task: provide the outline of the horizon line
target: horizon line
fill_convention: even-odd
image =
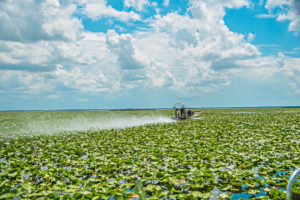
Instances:
[[[80,108],[60,109],[16,109],[0,110],[0,112],[34,112],[53,111],[124,111],[151,110],[173,110],[173,107],[168,107],[162,108],[164,107],[160,108],[108,108],[104,109],[96,108]],[[203,107],[191,107],[191,109],[232,109],[247,108],[251,109],[252,108],[300,108],[300,106],[205,106]]]

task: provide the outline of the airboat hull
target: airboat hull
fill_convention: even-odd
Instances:
[[[181,120],[190,119],[199,119],[201,114],[201,111],[193,111],[192,109],[188,108],[182,103],[177,103],[173,105],[174,111],[174,116],[172,118],[173,120],[177,120],[177,121]]]

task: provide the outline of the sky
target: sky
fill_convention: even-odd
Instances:
[[[300,106],[300,0],[294,0],[42,0],[0,0],[0,110],[88,109],[153,108],[169,108],[182,97],[182,102],[192,107],[289,106]]]

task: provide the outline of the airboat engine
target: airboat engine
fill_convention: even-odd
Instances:
[[[185,104],[181,103],[177,103],[173,105],[174,113],[174,117],[172,117],[172,119],[179,120],[181,120],[191,118],[199,118],[199,117],[201,113],[202,112],[196,112],[189,108],[187,108]],[[197,113],[199,115],[194,115]]]

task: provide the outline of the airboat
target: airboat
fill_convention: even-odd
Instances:
[[[192,119],[196,119],[200,118],[201,112],[202,111],[194,111],[190,108],[189,108],[184,104],[179,102],[179,103],[174,104],[173,108],[174,110],[174,117],[173,115],[172,119],[177,120]]]

